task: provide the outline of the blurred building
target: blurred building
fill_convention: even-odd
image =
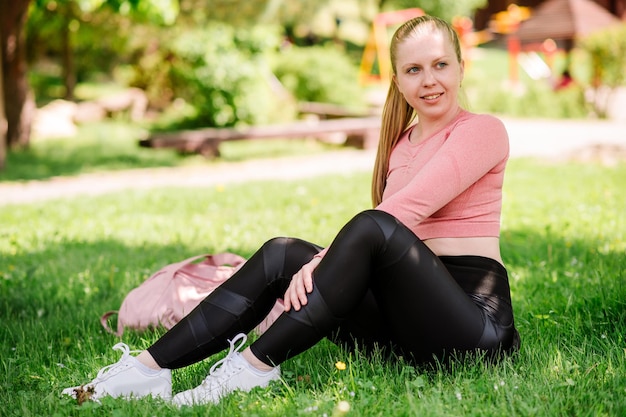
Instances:
[[[541,4],[551,0],[519,0],[515,1],[511,0],[489,0],[486,7],[478,10],[475,14],[474,19],[474,27],[478,30],[482,30],[487,28],[490,20],[494,14],[507,10],[508,7],[513,4],[524,7],[535,8]],[[591,0],[601,6],[622,20],[626,21],[626,0]]]

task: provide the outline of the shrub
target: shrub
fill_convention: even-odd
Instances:
[[[355,107],[361,107],[364,102],[364,92],[358,82],[358,67],[349,59],[347,54],[333,45],[315,46],[304,47],[292,46],[286,49],[273,60],[273,68],[274,72],[283,85],[300,101],[324,102]]]
[[[592,67],[592,72],[593,76],[592,83],[601,83],[610,87],[616,87],[624,84],[626,80],[626,24],[621,24],[597,32],[585,38],[580,44],[581,49],[589,56]]]
[[[520,70],[519,79],[516,84],[510,81],[506,70],[510,58],[506,50],[490,47],[482,47],[477,58],[467,65],[463,85],[467,98],[469,109],[479,112],[495,113],[515,117],[575,118],[586,117],[588,112],[585,102],[583,88],[578,82],[566,89],[554,91],[551,81],[546,79],[534,80]]]
[[[272,74],[265,52],[277,46],[278,40],[271,32],[261,28],[247,30],[218,23],[213,23],[208,28],[187,31],[173,38],[168,47],[169,53],[171,82],[174,96],[182,98],[194,107],[196,114],[192,117],[194,125],[222,127],[240,124],[262,124],[271,122],[289,112],[285,102],[277,103],[282,98],[272,88]]]
[[[595,112],[602,117],[606,116],[608,98],[612,90],[625,84],[626,82],[626,24],[621,24],[594,33],[585,38],[580,44],[581,48],[587,56],[591,67],[589,71],[591,76],[587,82],[594,91],[592,103]],[[601,94],[601,89],[608,89],[608,94]]]

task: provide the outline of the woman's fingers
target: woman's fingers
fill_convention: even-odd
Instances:
[[[297,311],[307,302],[306,289],[304,285],[303,280],[299,273],[293,276],[293,278],[285,294],[284,303],[285,301],[285,311],[289,311],[291,307],[292,308]]]
[[[307,294],[313,290],[313,271],[320,261],[320,258],[314,258],[312,261],[306,264],[293,276],[289,286],[285,292],[284,301],[284,310],[288,311],[292,308],[297,311],[303,306],[307,304]]]

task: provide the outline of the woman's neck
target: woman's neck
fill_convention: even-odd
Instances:
[[[443,117],[441,117],[434,119],[425,119],[422,117],[418,118],[418,122],[411,134],[409,139],[411,143],[417,144],[441,131],[444,128],[456,119],[464,110],[458,105],[453,111],[451,111]]]

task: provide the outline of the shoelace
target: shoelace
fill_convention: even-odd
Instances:
[[[227,356],[213,365],[210,369],[208,376],[204,380],[202,384],[204,386],[209,386],[213,381],[219,382],[230,375],[225,373],[225,368],[229,367],[221,365],[226,365],[231,362],[235,353],[239,352],[239,351],[247,341],[247,336],[241,332],[231,340],[228,340],[230,347]]]
[[[94,384],[100,382],[118,373],[123,369],[126,362],[129,357],[131,352],[128,346],[124,343],[119,343],[115,345],[111,349],[121,351],[123,352],[122,356],[119,361],[113,364],[103,367],[98,373],[96,377],[91,383]]]

